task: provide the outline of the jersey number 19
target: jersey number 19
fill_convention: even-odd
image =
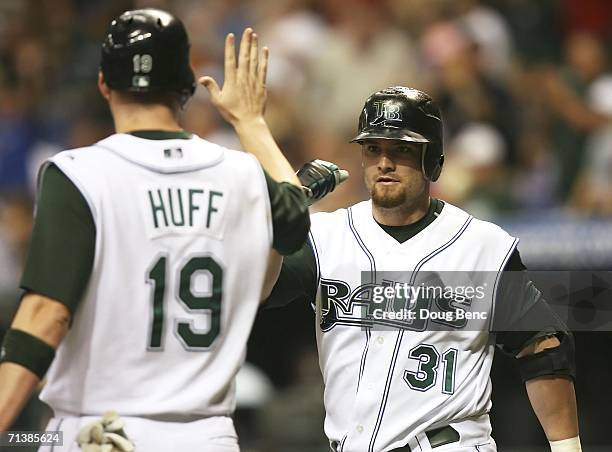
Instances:
[[[208,311],[210,318],[210,329],[205,333],[194,331],[192,320],[176,322],[176,332],[180,341],[187,350],[206,350],[211,346],[220,332],[223,269],[212,256],[194,256],[187,260],[180,268],[178,274],[178,294],[177,298],[189,312],[198,311]],[[167,256],[160,256],[147,273],[147,283],[153,285],[151,306],[152,312],[152,319],[148,344],[148,350],[159,351],[163,349],[162,339],[165,319],[165,295],[167,267]],[[210,288],[206,294],[195,293],[192,286],[192,277],[198,272],[206,272],[210,280]],[[173,289],[170,293],[176,293]]]

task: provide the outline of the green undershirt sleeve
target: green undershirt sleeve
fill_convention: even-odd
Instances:
[[[61,172],[57,166],[50,164],[44,172],[37,205],[35,218],[24,270],[20,284],[22,289],[55,299],[63,303],[73,312],[82,298],[91,274],[95,252],[96,230],[92,215],[88,205],[82,194],[66,175]]]
[[[269,194],[273,226],[273,248],[281,254],[286,255],[296,252],[305,242],[310,226],[310,220],[305,196],[300,188],[292,184],[285,182],[279,183],[275,181],[264,171],[267,186]]]
[[[315,257],[308,240],[298,251],[290,255],[284,257],[280,274],[276,283],[270,295],[266,301],[266,307],[281,307],[295,301],[303,303],[314,303],[317,290],[317,267]]]

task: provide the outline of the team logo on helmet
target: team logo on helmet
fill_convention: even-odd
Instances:
[[[400,106],[392,101],[378,101],[373,103],[376,110],[376,117],[368,123],[372,126],[381,126],[386,127],[397,128],[397,126],[387,121],[396,121],[401,123],[402,119],[401,113]]]

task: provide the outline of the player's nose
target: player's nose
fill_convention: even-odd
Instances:
[[[378,169],[383,172],[385,172],[392,171],[395,167],[395,163],[384,151],[383,154],[382,152],[378,161]]]

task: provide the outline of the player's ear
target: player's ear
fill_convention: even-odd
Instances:
[[[105,81],[102,71],[99,71],[98,76],[98,87],[101,94],[104,99],[108,101],[110,100],[111,92],[110,88],[108,86]]]

